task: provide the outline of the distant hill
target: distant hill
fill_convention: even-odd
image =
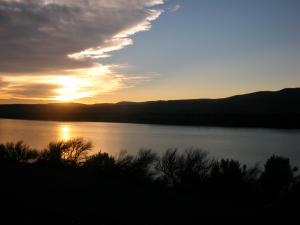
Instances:
[[[243,95],[239,95],[221,99],[201,99],[160,101],[142,102],[138,103],[134,102],[122,102],[115,104],[102,104],[88,105],[72,103],[44,104],[24,104],[0,105],[0,118],[43,120],[74,121],[124,122],[131,123],[166,124],[208,126],[252,127],[296,128],[300,128],[300,88],[289,88],[273,92],[269,91],[257,92]]]

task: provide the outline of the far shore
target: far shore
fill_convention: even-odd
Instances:
[[[300,88],[289,88],[274,92],[258,92],[221,99],[202,99],[180,100],[141,102],[137,103],[133,102],[122,102],[114,104],[99,104],[89,105],[73,103],[39,104],[22,104],[0,105],[0,118],[15,119],[37,120],[58,121],[107,122],[130,123],[173,125],[204,126],[235,127],[275,128],[300,129]]]
[[[109,119],[101,118],[90,117],[87,115],[72,114],[58,115],[54,113],[40,114],[27,114],[22,113],[18,114],[12,114],[5,116],[0,116],[0,119],[9,119],[32,120],[48,121],[67,122],[99,122],[122,123],[147,124],[160,125],[168,125],[191,126],[200,126],[221,127],[244,128],[261,128],[284,129],[300,129],[300,115],[267,115],[259,116],[225,115],[181,115],[176,116],[167,114],[158,116],[149,120],[146,119],[140,120],[137,118],[126,119],[128,118],[121,118],[122,116]],[[105,115],[108,117],[110,115]]]

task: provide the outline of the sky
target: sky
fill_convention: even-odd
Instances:
[[[300,0],[294,0],[81,0],[0,0],[0,104],[72,102],[89,104],[128,101],[136,102],[179,99],[222,98],[259,91],[275,91],[287,88],[300,87]]]

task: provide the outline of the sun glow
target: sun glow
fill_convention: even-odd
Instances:
[[[103,95],[110,94],[114,94],[114,91],[120,90],[126,88],[130,88],[141,82],[147,81],[151,78],[148,76],[134,76],[130,75],[131,71],[131,67],[124,65],[114,65],[106,66],[98,65],[100,66],[89,69],[65,70],[56,75],[51,74],[43,76],[37,76],[29,74],[27,75],[15,77],[4,76],[0,76],[0,95],[2,98],[13,99],[48,100],[60,101],[65,102],[72,101],[78,99],[83,102],[89,101],[89,99],[96,98]]]
[[[52,81],[53,83],[57,83],[65,87],[59,89],[55,89],[55,91],[60,95],[53,98],[50,99],[52,100],[56,100],[67,101],[81,98],[90,96],[89,95],[89,93],[82,90],[82,87],[89,86],[90,86],[90,83],[81,79],[77,78],[65,77],[60,77],[53,80]]]

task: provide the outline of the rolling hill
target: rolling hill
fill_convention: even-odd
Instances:
[[[273,92],[269,91],[257,92],[220,99],[201,99],[160,101],[142,102],[138,103],[134,102],[122,102],[114,104],[100,104],[88,105],[73,103],[43,104],[22,104],[0,105],[0,118],[43,120],[72,121],[122,122],[131,123],[164,124],[183,125],[210,126],[250,127],[294,128],[300,128],[300,88],[289,88]]]

